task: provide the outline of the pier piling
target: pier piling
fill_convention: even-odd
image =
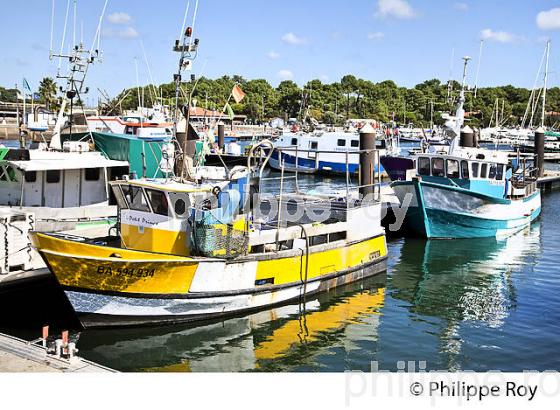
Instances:
[[[220,122],[218,125],[218,145],[219,149],[223,151],[225,142],[225,126],[224,124]]]
[[[360,150],[363,150],[360,153],[360,190],[360,194],[362,198],[369,194],[373,194],[374,192],[375,173],[374,162],[374,152],[370,151],[364,152],[364,150],[374,150],[376,143],[376,135],[375,131],[371,125],[367,124],[362,128],[360,130]]]

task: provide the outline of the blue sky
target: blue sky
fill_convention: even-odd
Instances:
[[[532,85],[547,38],[551,38],[550,86],[560,86],[560,1],[542,0],[449,0],[360,0],[348,1],[292,0],[274,1],[242,0],[234,1],[200,0],[194,36],[200,37],[200,52],[194,68],[194,73],[216,78],[224,74],[240,74],[247,78],[265,78],[275,85],[288,78],[302,84],[315,77],[329,83],[348,73],[377,82],[390,79],[408,87],[430,78],[449,79],[452,49],[455,53],[453,78],[460,77],[461,56],[473,56],[469,82],[473,85],[480,38],[485,38],[479,78],[480,86],[510,84],[527,87]],[[135,56],[138,60],[140,83],[146,84],[150,78],[143,55],[143,43],[155,83],[171,81],[178,57],[170,49],[180,30],[187,0],[168,0],[156,2],[152,0],[109,0],[101,43],[105,60],[91,69],[88,84],[94,92],[98,86],[114,95],[124,88],[136,85]],[[11,86],[25,76],[34,89],[42,77],[55,74],[57,63],[48,59],[50,31],[51,0],[26,0],[3,3],[3,22],[1,26],[0,85]],[[91,43],[104,0],[78,0],[77,37],[83,20],[85,45]],[[55,49],[60,47],[66,0],[55,0],[56,27],[55,32]],[[71,21],[66,38],[72,37]],[[192,11],[196,0],[191,0]]]

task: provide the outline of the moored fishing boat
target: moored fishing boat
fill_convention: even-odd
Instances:
[[[378,200],[341,202],[339,198],[333,201],[310,196],[300,197],[304,217],[289,221],[287,211],[265,221],[256,219],[247,195],[250,191],[247,176],[226,181],[181,182],[160,180],[125,180],[113,182],[112,189],[119,202],[120,236],[89,240],[54,234],[32,233],[32,240],[66,294],[85,327],[191,321],[237,314],[279,304],[339,286],[385,270],[387,254],[385,236],[381,223],[381,205]],[[329,211],[329,217],[319,222],[311,220],[309,215]],[[276,204],[283,209],[286,203],[279,197]]]
[[[279,137],[275,143],[275,148],[270,160],[270,166],[275,169],[280,170],[283,165],[286,171],[296,171],[304,173],[323,173],[344,175],[348,171],[354,173],[359,173],[359,161],[360,139],[358,132],[330,132],[316,131],[311,133],[295,132],[285,133]],[[380,155],[385,155],[385,140],[378,140],[377,144]],[[376,164],[375,172],[383,172],[383,168],[380,164]],[[371,125],[367,124],[368,132],[375,133]]]
[[[434,153],[418,154],[414,159],[415,169],[409,171],[407,181],[394,181],[391,185],[401,204],[408,206],[406,217],[407,224],[413,231],[427,238],[464,238],[504,236],[523,229],[539,216],[541,208],[540,192],[537,188],[535,171],[527,157],[520,157],[520,163],[509,164],[507,153],[474,148],[456,147],[450,154]]]
[[[246,167],[224,168],[199,166],[197,150],[188,148],[195,141],[187,135],[183,140],[179,173],[161,178],[121,179],[110,183],[118,205],[117,235],[89,239],[59,234],[31,233],[31,239],[65,293],[84,326],[129,325],[192,321],[239,314],[295,300],[376,274],[386,269],[387,250],[384,231],[381,225],[381,206],[378,184],[371,184],[376,150],[367,150],[363,156],[361,198],[354,199],[347,188],[346,198],[299,194],[295,196],[283,195],[283,180],[280,181],[280,194],[260,202],[258,185],[272,150],[271,142],[263,141],[251,148]],[[197,50],[198,40],[192,39],[192,28],[188,27],[180,40],[176,41],[174,50],[181,53],[178,73],[174,76],[178,96],[183,71],[191,66]],[[268,155],[259,169],[259,179],[254,178],[253,156],[260,148]],[[178,108],[176,104],[174,129],[177,140]],[[296,213],[289,212],[287,207],[297,203]],[[186,114],[185,129],[192,129]]]

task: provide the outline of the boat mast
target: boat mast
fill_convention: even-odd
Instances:
[[[183,25],[181,31],[180,38],[175,41],[173,51],[180,53],[178,68],[177,72],[174,76],[175,90],[175,106],[173,120],[173,137],[178,144],[179,142],[177,138],[179,103],[179,97],[183,80],[182,77],[183,71],[192,71],[193,62],[197,55],[199,41],[196,37],[193,42],[192,35],[198,7],[198,0],[196,1],[192,25],[184,29],[186,22],[190,5],[190,0],[187,4]],[[183,157],[181,175],[185,175],[186,163],[187,143],[189,127],[191,102],[189,97],[187,103],[185,133],[183,144],[181,148]],[[191,78],[195,76],[193,74]]]
[[[467,69],[468,62],[471,58],[468,56],[463,57],[464,63],[462,85],[455,114],[456,118],[456,125],[457,135],[459,135],[460,130],[463,125],[464,121],[464,104],[466,100],[465,95],[466,87],[467,87],[466,83]]]
[[[104,6],[102,10],[96,32],[93,41],[92,46],[90,50],[85,49],[84,43],[74,44],[68,54],[63,54],[64,42],[66,34],[68,12],[70,1],[68,3],[60,53],[57,54],[50,51],[50,58],[58,57],[59,61],[57,73],[57,79],[62,80],[66,80],[66,86],[63,90],[62,86],[59,91],[63,92],[62,102],[57,119],[49,147],[58,150],[62,149],[60,136],[66,107],[70,101],[70,132],[72,125],[72,119],[73,103],[75,96],[81,101],[81,95],[90,92],[87,86],[84,90],[84,85],[90,63],[93,64],[96,60],[102,62],[100,48],[94,49],[96,40],[99,48],[99,39],[101,35],[101,26],[107,6],[108,0],[105,0]],[[68,73],[65,75],[60,74],[60,68],[62,59],[67,59],[69,63]],[[54,1],[53,3],[53,16],[54,14]],[[73,6],[76,8],[76,1]],[[76,16],[76,9],[74,13]]]
[[[546,52],[546,59],[544,77],[543,93],[542,108],[541,127],[545,128],[544,127],[545,117],[546,113],[545,108],[546,101],[547,83],[548,72],[549,58],[550,44],[550,40],[547,41]]]

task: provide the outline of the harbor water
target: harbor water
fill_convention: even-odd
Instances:
[[[560,235],[560,191],[543,194],[543,215],[529,228],[505,239],[445,240],[428,240],[409,238],[389,239],[388,269],[386,273],[295,303],[239,317],[197,324],[138,328],[81,330],[64,295],[52,280],[21,295],[2,299],[2,308],[9,312],[0,331],[30,339],[37,337],[42,323],[58,329],[69,328],[82,357],[120,371],[335,371],[380,369],[398,371],[409,361],[430,370],[521,371],[527,369],[540,370],[560,370],[560,356],[556,345],[560,335],[560,270],[558,266]],[[309,175],[299,175],[299,189],[306,192],[344,189],[345,180]],[[269,191],[277,188],[277,181],[264,182]],[[286,191],[294,188],[294,179],[285,185]]]

